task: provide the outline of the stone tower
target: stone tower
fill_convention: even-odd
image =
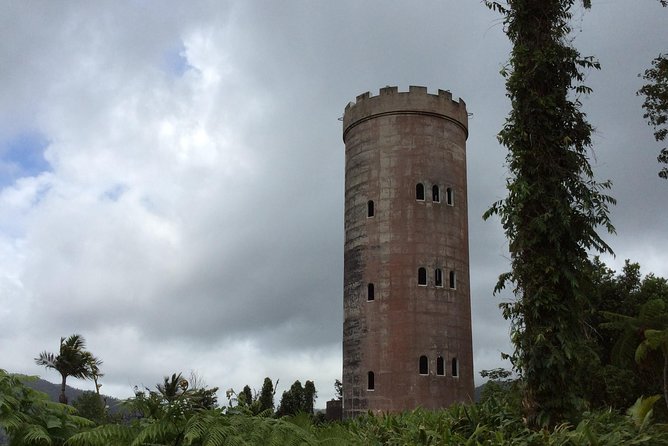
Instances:
[[[449,91],[439,90],[437,95],[429,94],[426,88],[411,86],[408,92],[398,92],[397,86],[382,88],[379,95],[362,94],[346,107],[343,118],[343,139],[345,146],[345,232],[344,265],[343,390],[344,419],[369,411],[394,412],[420,407],[431,409],[447,407],[454,402],[472,400],[474,391],[471,325],[467,207],[466,148],[468,121],[465,103],[453,101]]]

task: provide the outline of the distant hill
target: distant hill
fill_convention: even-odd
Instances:
[[[40,378],[36,380],[29,379],[25,381],[26,386],[36,390],[47,394],[52,401],[58,402],[60,393],[60,384],[52,383]],[[78,399],[85,391],[68,386],[66,388],[66,394],[70,402],[71,403],[77,399]]]
[[[60,389],[60,384],[55,384],[40,378],[34,379],[31,377],[25,377],[27,378],[24,382],[26,386],[33,389],[48,395],[50,400],[57,402],[59,401]],[[72,387],[68,385],[66,387],[66,394],[70,404],[77,400],[86,391]],[[118,406],[121,400],[110,396],[102,395],[102,397],[106,400],[111,412],[113,413],[117,411]]]
[[[25,385],[28,387],[43,393],[47,394],[52,401],[57,402],[59,401],[60,389],[60,384],[55,384],[40,378],[35,379],[29,378],[24,381]],[[68,397],[70,404],[77,400],[85,391],[80,389],[74,388],[68,385],[66,388],[66,394]],[[102,395],[106,400],[110,413],[116,413],[119,409],[120,400],[115,398]],[[0,446],[6,445],[8,444],[8,440],[4,432],[0,428]]]
[[[57,402],[59,401],[60,389],[60,384],[55,384],[40,378],[36,380],[25,381],[25,385],[33,389],[47,394],[52,401]],[[66,394],[70,404],[77,400],[85,391],[80,389],[74,388],[67,385],[66,388]],[[112,413],[116,412],[120,400],[110,396],[102,395],[102,396],[106,401],[110,411]]]

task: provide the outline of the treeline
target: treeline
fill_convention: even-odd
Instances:
[[[277,408],[275,407],[274,400],[278,379],[275,384],[268,376],[264,380],[260,393],[254,392],[247,384],[238,395],[233,389],[228,390],[227,395],[229,408],[234,408],[237,412],[255,415],[274,416],[279,417],[293,415],[300,413],[314,415],[314,403],[317,396],[317,392],[313,381],[307,380],[303,386],[299,380],[295,381],[289,389],[283,392],[280,402]]]
[[[132,416],[122,422],[106,420],[100,424],[78,416],[74,407],[49,401],[45,395],[26,387],[21,380],[0,370],[0,424],[10,432],[10,445],[95,446],[142,446],[305,445],[506,445],[657,445],[668,444],[667,428],[651,422],[651,406],[642,401],[634,405],[629,415],[607,410],[587,412],[576,425],[562,424],[553,429],[533,430],[527,426],[521,414],[520,405],[512,401],[518,395],[513,389],[519,382],[500,384],[498,380],[487,388],[482,402],[471,405],[455,405],[446,410],[436,411],[417,410],[405,413],[374,416],[370,414],[347,422],[316,422],[313,417],[303,414],[274,418],[267,413],[254,415],[243,410],[216,407],[206,408],[207,393],[182,388],[177,374],[167,379],[167,386],[153,396],[148,392],[130,399],[125,403]]]

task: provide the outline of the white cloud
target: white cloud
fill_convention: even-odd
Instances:
[[[11,3],[0,19],[0,54],[5,62],[0,85],[0,139],[28,130],[41,132],[49,143],[44,154],[52,171],[19,179],[0,190],[0,321],[4,366],[14,371],[46,374],[31,362],[41,350],[56,350],[58,338],[80,331],[104,362],[104,390],[127,397],[135,384],[153,385],[170,372],[197,370],[211,386],[240,388],[246,383],[258,388],[266,375],[287,386],[295,379],[315,379],[323,407],[341,370],[343,157],[339,120],[345,104],[366,90],[392,84],[451,89],[474,113],[469,141],[469,193],[475,369],[500,367],[498,351],[508,351],[507,327],[491,294],[497,275],[508,267],[499,221],[480,222],[481,213],[504,194],[503,152],[494,138],[509,108],[498,69],[507,57],[508,46],[497,17],[478,4],[433,1],[416,5],[354,2],[268,4],[233,2],[160,3],[72,2],[66,4]],[[596,7],[585,15],[576,44],[607,59],[624,58],[591,75],[597,93],[586,104],[599,133],[598,173],[613,179],[620,204],[615,212],[619,235],[613,240],[619,257],[639,261],[645,270],[667,275],[661,222],[666,220],[661,203],[666,185],[655,180],[654,147],[646,157],[641,135],[648,133],[634,98],[635,76],[659,49],[657,34],[618,32],[607,23],[651,23],[643,29],[659,29],[660,7],[624,2]],[[169,54],[179,56],[180,69],[164,65]]]

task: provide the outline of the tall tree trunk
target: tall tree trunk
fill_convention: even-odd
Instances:
[[[63,404],[68,404],[68,399],[65,393],[66,387],[66,380],[67,376],[66,375],[62,375],[61,390],[61,392],[59,396],[59,402]]]

